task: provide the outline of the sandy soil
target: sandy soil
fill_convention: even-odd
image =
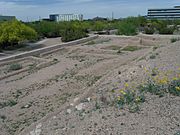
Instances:
[[[29,68],[29,70],[6,78],[0,81],[0,127],[1,135],[19,135],[17,134],[28,135],[137,135],[172,135],[180,130],[180,97],[171,96],[167,95],[162,98],[148,94],[146,102],[142,104],[139,113],[131,113],[125,109],[121,110],[109,104],[111,97],[111,90],[120,88],[125,82],[141,83],[146,77],[142,67],[147,67],[151,69],[155,67],[161,68],[165,67],[171,70],[176,70],[180,65],[180,41],[173,43],[169,42],[172,37],[166,36],[153,36],[139,35],[134,37],[102,36],[92,42],[69,47],[65,47],[54,53],[46,55],[40,58],[36,58],[29,60],[17,62],[23,66]],[[1,66],[0,76],[4,76],[8,70],[10,64]],[[56,61],[39,69],[37,65],[51,61]],[[137,49],[133,51],[123,49],[129,46],[135,46]],[[156,55],[156,59],[150,59],[150,55]]]

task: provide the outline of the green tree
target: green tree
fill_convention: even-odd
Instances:
[[[126,36],[136,35],[137,33],[137,27],[135,26],[136,25],[131,22],[124,21],[122,22],[121,22],[118,28],[118,34],[121,35],[128,35]]]
[[[38,34],[40,38],[49,37],[47,38],[55,37],[59,37],[60,35],[60,26],[62,25],[56,22],[40,21],[42,22],[37,22],[29,23],[28,25],[37,31]]]
[[[92,28],[93,31],[101,31],[105,29],[107,24],[105,22],[101,21],[98,21],[94,22],[94,24]]]
[[[36,31],[22,23],[16,20],[12,20],[14,21],[4,22],[1,24],[0,25],[0,46],[1,48],[5,48],[9,46],[12,46],[17,45],[21,42],[27,40],[36,40],[37,36],[37,35]]]
[[[62,41],[65,42],[71,41],[85,37],[87,37],[86,31],[83,29],[82,29],[80,25],[76,25],[71,24],[67,25],[63,30],[61,30]]]

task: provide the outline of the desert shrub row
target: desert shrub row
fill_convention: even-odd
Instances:
[[[156,33],[163,34],[172,34],[176,31],[178,31],[178,26],[180,25],[180,21],[178,20],[148,20],[145,18],[141,16],[137,17],[129,17],[125,19],[119,20],[115,20],[111,21],[107,20],[90,20],[82,21],[60,22],[40,21],[25,23],[15,20],[8,22],[0,22],[0,49],[5,48],[9,46],[13,46],[18,45],[25,41],[33,41],[47,37],[47,38],[58,37],[62,37],[63,42],[66,42],[74,40],[81,38],[86,37],[89,32],[94,31],[107,31],[115,29],[117,29],[117,34],[120,35],[127,35],[129,36],[138,34],[139,32],[143,32],[147,34],[152,34]]]

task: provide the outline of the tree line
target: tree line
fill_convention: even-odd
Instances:
[[[91,20],[87,21],[82,21],[60,22],[38,21],[34,22],[24,23],[17,20],[2,22],[0,22],[0,48],[4,49],[5,48],[9,46],[15,46],[27,41],[34,41],[45,38],[62,37],[62,42],[66,42],[78,39],[85,37],[87,37],[89,32],[96,31],[107,31],[116,29],[117,31],[116,35],[127,35],[129,36],[139,34],[137,33],[142,32],[146,34],[152,34],[156,33],[163,34],[172,34],[178,31],[178,27],[180,24],[180,20],[148,20],[141,16],[137,16],[139,17],[130,17],[120,20],[114,20],[110,21],[106,20],[95,21]]]

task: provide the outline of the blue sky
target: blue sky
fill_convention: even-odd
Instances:
[[[29,21],[36,20],[40,18],[46,18],[50,15],[48,14],[57,13],[61,14],[68,13],[81,13],[83,14],[85,19],[90,18],[92,18],[96,16],[108,17],[112,16],[111,15],[113,11],[114,13],[115,18],[125,17],[129,16],[146,15],[147,13],[147,9],[150,8],[165,8],[172,7],[176,5],[180,5],[180,0],[0,0],[0,14],[3,15],[14,15],[19,19],[25,21]]]

